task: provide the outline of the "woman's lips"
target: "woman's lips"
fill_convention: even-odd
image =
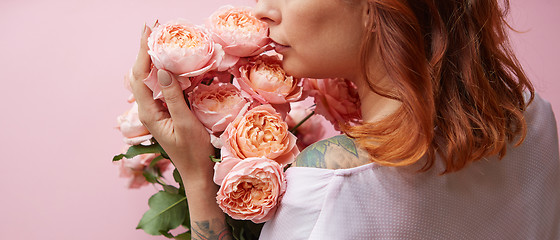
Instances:
[[[291,47],[284,45],[278,43],[274,41],[273,40],[272,45],[274,48],[276,52],[280,53],[284,52]]]

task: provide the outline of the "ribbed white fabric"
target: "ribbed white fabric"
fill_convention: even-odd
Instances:
[[[506,155],[501,161],[494,157],[481,160],[456,173],[439,176],[444,166],[440,161],[429,172],[417,173],[418,165],[402,168],[384,167],[374,164],[369,164],[354,168],[333,170],[313,168],[293,167],[286,171],[287,188],[275,217],[264,225],[260,240],[286,240],[309,239],[315,240],[338,239],[560,239],[560,175],[557,131],[555,118],[549,103],[537,96],[525,114],[528,130],[525,142],[519,147],[509,147]]]

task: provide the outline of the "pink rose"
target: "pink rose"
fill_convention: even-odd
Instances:
[[[242,90],[250,94],[256,100],[264,104],[282,104],[297,101],[302,97],[302,92],[301,79],[286,75],[286,74],[282,68],[281,60],[275,56],[262,55],[257,57],[252,61],[245,65],[239,68],[240,73],[240,77],[237,79]]]
[[[118,124],[117,129],[119,129],[123,136],[123,140],[126,144],[131,145],[137,145],[143,142],[150,140],[152,136],[148,130],[140,121],[138,115],[138,106],[136,102],[134,102],[130,110],[127,111],[116,119]]]
[[[249,108],[250,103],[234,85],[229,83],[220,83],[214,82],[209,86],[201,84],[195,88],[189,97],[193,112],[205,127],[215,133],[219,133],[224,131],[229,123],[233,121],[241,111],[242,114]]]
[[[158,155],[154,154],[141,154],[143,155],[138,155],[130,159],[124,158],[119,161],[120,175],[118,176],[122,177],[129,178],[128,188],[138,188],[147,184],[150,183],[146,181],[144,175],[144,171],[150,164]],[[164,172],[168,167],[170,165],[170,161],[166,159],[162,159],[157,162],[156,167],[160,172]]]
[[[215,52],[215,44],[211,37],[204,28],[183,22],[182,20],[177,20],[166,24],[155,27],[148,39],[149,54],[155,67],[159,69],[164,69],[175,74],[189,77],[200,75],[209,71],[219,63],[219,52]]]
[[[327,121],[319,115],[314,114],[297,128],[295,134],[297,138],[297,144],[299,149],[301,150],[310,145],[324,138],[325,133],[325,129],[323,123]],[[291,110],[287,116],[286,121],[291,130],[313,112],[310,108],[305,106],[303,102],[298,102],[294,103],[291,103]]]
[[[254,56],[259,54],[266,50],[270,41],[268,37],[268,27],[266,23],[256,18],[252,13],[250,8],[237,8],[230,6],[225,6],[220,9],[211,15],[208,22],[208,27],[213,34],[213,40],[222,45],[225,52],[233,56],[242,57]]]
[[[250,110],[243,115],[239,115],[235,120],[228,125],[221,137],[223,145],[221,149],[222,163],[226,162],[231,158],[245,159],[251,157],[262,157],[274,160],[283,165],[293,162],[299,151],[296,145],[296,138],[293,134],[289,132],[288,126],[271,105],[261,105]]]
[[[172,73],[179,82],[183,90],[192,89],[200,82],[200,78],[193,78],[213,70],[224,71],[235,65],[238,58],[225,54],[221,45],[215,43],[212,39],[211,35],[202,27],[186,23],[180,19],[163,25],[159,25],[154,28],[148,39],[149,54],[154,65],[149,75],[144,81],[149,88],[154,92],[154,98],[162,98],[161,91],[157,79],[157,69],[163,69]]]
[[[351,81],[342,79],[304,79],[304,87],[315,100],[316,108],[315,112],[322,115],[334,125],[336,130],[339,130],[339,122],[343,123],[354,124],[361,122],[361,114],[359,98],[356,86]]]
[[[250,220],[256,223],[261,223],[270,220],[275,214],[278,201],[285,190],[286,186],[281,165],[274,161],[264,158],[247,158],[237,164],[225,177],[217,194],[217,202],[221,209],[230,216],[235,219],[244,220]]]

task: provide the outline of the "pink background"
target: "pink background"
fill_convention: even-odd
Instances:
[[[72,1],[68,0],[36,1],[1,0],[0,5],[0,27],[2,31],[0,43],[0,66],[3,90],[0,99],[1,118],[0,149],[3,153],[0,180],[0,239],[164,239],[146,235],[142,230],[135,230],[136,224],[147,208],[148,197],[156,191],[150,186],[135,190],[125,189],[126,180],[118,177],[118,168],[111,163],[112,156],[120,151],[123,145],[119,132],[114,129],[117,116],[130,107],[126,101],[128,93],[122,86],[123,77],[135,59],[141,29],[144,23],[153,23],[157,18],[164,22],[177,17],[182,17],[194,23],[202,23],[203,19],[220,6],[229,3],[236,5],[251,5],[255,0],[220,0],[190,1],[166,0],[121,0]],[[520,59],[541,95],[552,103],[556,112],[560,112],[560,96],[554,93],[560,90],[558,81],[560,29],[560,2],[554,0],[514,1],[512,3],[512,25],[525,33],[512,35]]]

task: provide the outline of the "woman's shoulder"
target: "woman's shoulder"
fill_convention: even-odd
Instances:
[[[296,158],[293,166],[300,167],[308,167],[330,169],[344,169],[356,167],[370,163],[371,163],[368,153],[359,147],[352,139],[345,135],[339,135],[319,141],[305,148]]]

